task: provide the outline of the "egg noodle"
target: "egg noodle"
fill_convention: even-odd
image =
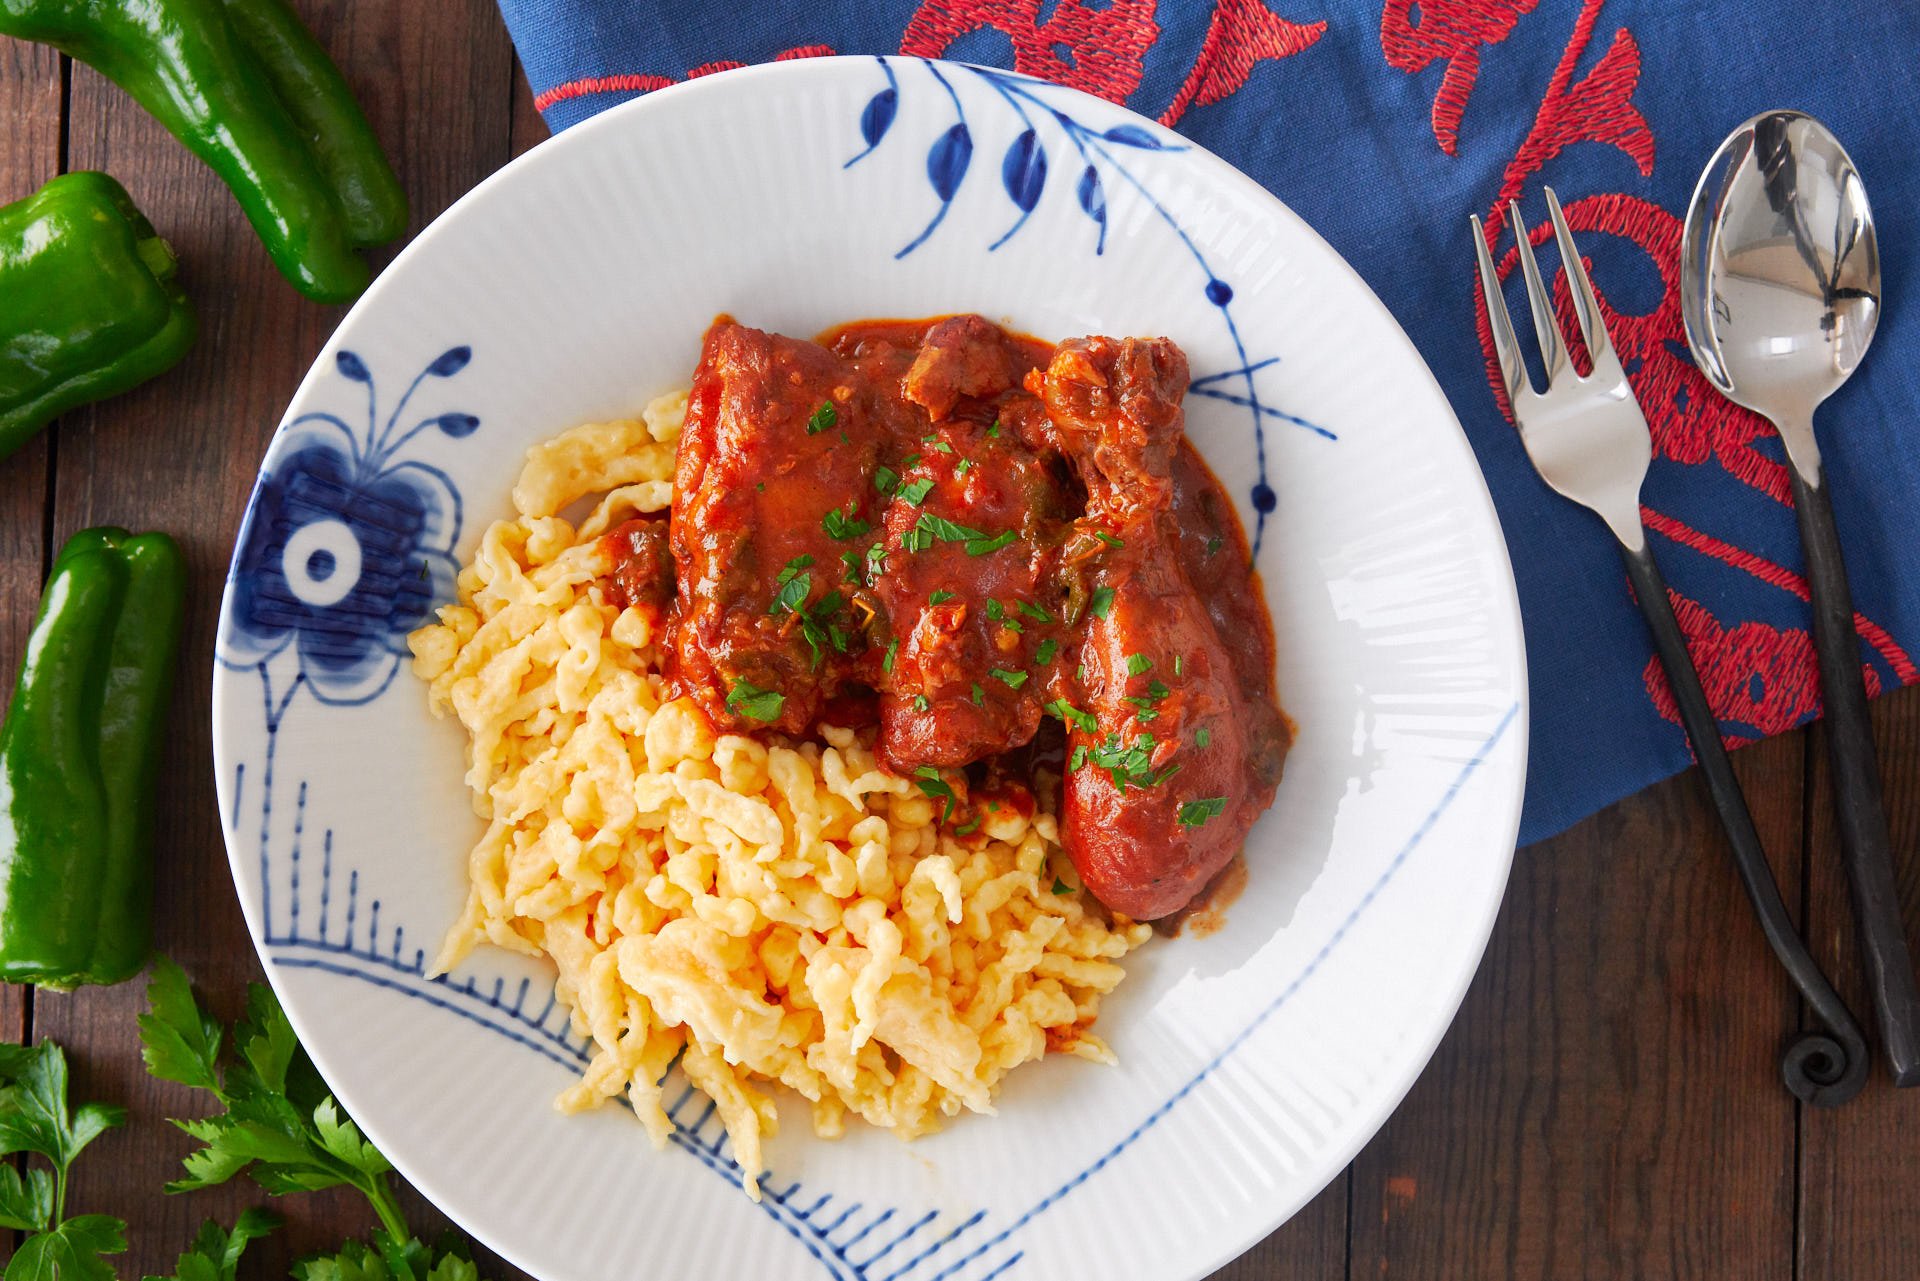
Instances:
[[[1082,890],[1058,841],[1055,778],[1037,777],[1035,804],[993,803],[965,836],[942,824],[940,801],[876,764],[872,731],[823,727],[819,743],[716,734],[694,702],[671,696],[656,617],[609,601],[603,535],[629,516],[668,509],[685,393],[654,400],[639,419],[579,426],[531,450],[512,498],[519,518],[493,523],[458,580],[458,600],[409,639],[435,714],[454,714],[469,734],[469,786],[487,831],[468,857],[469,897],[433,968],[445,973],[481,942],[553,960],[557,994],[594,1053],[582,1079],[557,1098],[559,1110],[576,1113],[623,1094],[658,1147],[673,1127],[662,1107],[663,1079],[673,1063],[715,1102],[748,1192],[757,1199],[764,1139],[776,1130],[775,1082],[809,1100],[816,1134],[839,1136],[848,1112],[907,1139],[930,1132],[963,1109],[988,1114],[1005,1073],[1052,1050],[1111,1062],[1109,1048],[1090,1031],[1101,999],[1124,977],[1118,959],[1151,936],[1149,926],[1110,916]],[[596,500],[577,528],[559,513]]]

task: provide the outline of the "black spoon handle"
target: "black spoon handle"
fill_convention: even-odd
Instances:
[[[1885,1052],[1894,1084],[1906,1088],[1920,1083],[1920,996],[1902,923],[1890,842],[1862,673],[1860,645],[1829,489],[1818,477],[1811,484],[1789,468],[1811,590],[1813,629],[1825,708],[1826,738],[1833,774],[1838,820],[1862,958],[1879,1017]]]
[[[1868,1077],[1869,1054],[1862,1030],[1802,942],[1786,910],[1704,690],[1649,544],[1637,550],[1621,549],[1626,568],[1653,636],[1683,723],[1733,851],[1735,864],[1767,941],[1799,991],[1830,1035],[1810,1031],[1796,1039],[1783,1056],[1782,1075],[1793,1095],[1814,1105],[1836,1106],[1856,1096]]]

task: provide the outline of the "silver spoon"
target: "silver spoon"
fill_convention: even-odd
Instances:
[[[1821,123],[1799,112],[1771,110],[1735,129],[1709,162],[1690,202],[1682,239],[1681,307],[1693,358],[1707,378],[1729,399],[1772,420],[1784,442],[1806,560],[1840,829],[1865,967],[1880,1019],[1891,1075],[1898,1086],[1920,1085],[1920,995],[1901,922],[1888,832],[1861,671],[1860,645],[1832,507],[1813,427],[1813,412],[1857,369],[1872,339],[1880,310],[1880,265],[1871,213],[1860,177],[1843,147]]]

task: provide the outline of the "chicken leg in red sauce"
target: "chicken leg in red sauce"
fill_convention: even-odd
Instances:
[[[1233,855],[1274,792],[1289,735],[1273,698],[1271,628],[1232,505],[1182,435],[1186,359],[1171,341],[1092,338],[1048,346],[969,315],[936,320],[858,322],[805,343],[719,319],[706,336],[681,439],[669,533],[635,522],[608,535],[612,597],[622,605],[665,606],[669,674],[722,732],[805,735],[821,724],[876,727],[881,764],[949,800],[943,819],[960,838],[977,828],[968,781],[1021,804],[1012,753],[1026,749],[1063,767],[1062,842],[1090,890],[1114,912],[1146,920],[1184,908]]]

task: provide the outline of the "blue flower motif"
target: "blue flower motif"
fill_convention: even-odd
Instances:
[[[371,701],[388,687],[406,653],[406,634],[427,619],[434,605],[452,597],[461,514],[460,494],[441,470],[416,461],[392,463],[395,452],[428,427],[456,439],[470,435],[480,424],[471,414],[445,413],[428,416],[393,439],[401,414],[424,378],[447,378],[468,364],[470,349],[451,349],[422,370],[381,427],[373,379],[361,357],[342,350],[335,361],[342,378],[365,385],[368,405],[364,438],[336,414],[307,414],[289,424],[279,458],[259,480],[232,568],[219,648],[222,662],[240,668],[264,666],[291,646],[298,659],[298,677],[323,704],[354,705]]]

